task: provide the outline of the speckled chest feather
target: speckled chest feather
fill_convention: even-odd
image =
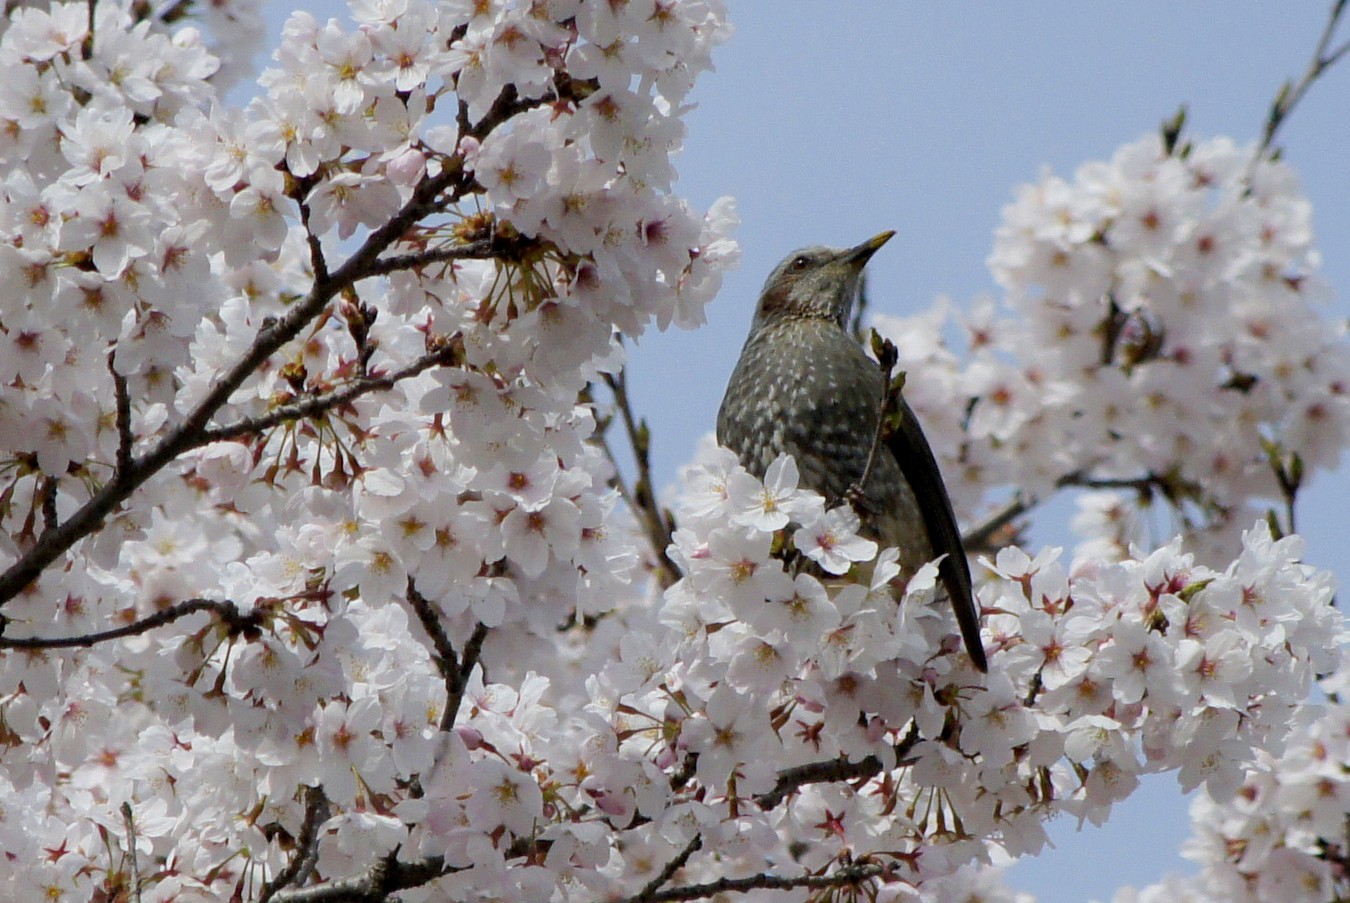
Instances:
[[[863,475],[878,421],[883,387],[882,373],[857,342],[833,321],[817,317],[780,317],[752,331],[733,372],[717,421],[718,442],[735,451],[746,468],[759,477],[780,453],[792,453],[798,464],[802,485],[821,493],[830,505],[839,502]],[[867,519],[868,533],[885,542],[901,546],[906,565],[927,560],[929,548],[917,504],[892,455],[882,445],[867,481],[865,496],[872,516]]]

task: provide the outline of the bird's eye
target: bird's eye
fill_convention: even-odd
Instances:
[[[796,271],[801,271],[807,268],[809,261],[805,255],[795,257],[791,265],[792,269]]]

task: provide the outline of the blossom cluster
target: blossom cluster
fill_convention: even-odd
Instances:
[[[786,806],[764,813],[764,837],[814,840],[789,858],[809,867],[895,855],[893,877],[917,885],[986,855],[986,842],[1014,855],[1037,853],[1045,842],[1042,823],[1056,811],[1100,823],[1145,773],[1176,770],[1183,788],[1205,787],[1216,799],[1232,798],[1257,750],[1280,751],[1315,674],[1334,667],[1345,632],[1333,606],[1331,576],[1299,563],[1300,539],[1273,540],[1264,521],[1244,533],[1242,553],[1221,573],[1202,566],[1176,543],[1115,562],[1083,558],[1066,566],[1055,549],[1033,557],[1008,546],[976,573],[991,653],[990,675],[982,679],[966,662],[927,566],[897,592],[894,550],[882,550],[865,580],[841,583],[824,575],[841,569],[785,566],[771,529],[788,530],[788,516],[819,524],[819,500],[795,487],[795,471],[779,462],[761,488],[721,449],[688,473],[676,549],[688,576],[665,594],[663,620],[682,635],[667,680],[686,710],[678,744],[698,753],[696,777],[727,794],[763,801],[793,770],[827,762],[877,761],[870,780],[849,785],[819,778],[803,782]],[[870,552],[849,530],[848,509],[837,509],[831,546],[858,560]],[[820,560],[813,528],[791,529],[792,545],[808,559]],[[782,848],[761,854],[781,868],[790,860]]]
[[[1162,903],[1166,901],[1253,901],[1274,900],[1307,903],[1343,898],[1347,888],[1346,818],[1350,808],[1350,710],[1338,699],[1323,705],[1309,705],[1303,713],[1303,723],[1281,755],[1262,754],[1234,797],[1222,803],[1203,793],[1192,802],[1193,836],[1183,849],[1183,854],[1203,867],[1194,876],[1174,876],[1142,890],[1126,889],[1115,895],[1116,903]],[[1326,685],[1344,686],[1343,670]]]
[[[1155,543],[1181,530],[1208,561],[1227,561],[1251,518],[1284,501],[1281,473],[1292,486],[1334,466],[1350,437],[1350,351],[1344,327],[1318,310],[1328,291],[1319,274],[1308,203],[1291,168],[1223,138],[1176,144],[1152,135],[1120,149],[1110,161],[1087,163],[1068,179],[1049,173],[1022,189],[1004,212],[988,265],[1006,293],[1001,307],[985,301],[961,318],[971,353],[962,361],[943,346],[944,308],[910,319],[879,317],[879,329],[896,343],[910,376],[906,389],[951,477],[958,510],[975,511],[991,487],[1014,486],[1030,498],[1043,498],[1062,486],[1088,486],[1076,526],[1092,544],[1092,554],[1126,554],[1131,542]],[[1149,520],[1150,503],[1175,515],[1170,523]]]

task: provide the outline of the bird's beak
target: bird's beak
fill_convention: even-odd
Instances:
[[[879,249],[896,234],[893,230],[887,230],[850,249],[844,253],[843,259],[861,269],[874,253]]]

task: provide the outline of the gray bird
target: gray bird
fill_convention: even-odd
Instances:
[[[771,272],[762,290],[748,336],[722,401],[717,420],[717,442],[735,452],[745,467],[760,478],[780,453],[795,457],[803,485],[823,495],[830,505],[852,496],[864,474],[880,418],[885,379],[881,368],[849,333],[847,325],[857,297],[864,265],[895,233],[887,231],[849,250],[813,246],[793,252]],[[878,451],[857,506],[867,534],[885,546],[898,546],[903,576],[907,579],[923,564],[944,553],[939,570],[970,657],[981,672],[987,669],[969,568],[954,513],[934,455],[911,408],[901,398],[899,423]]]

